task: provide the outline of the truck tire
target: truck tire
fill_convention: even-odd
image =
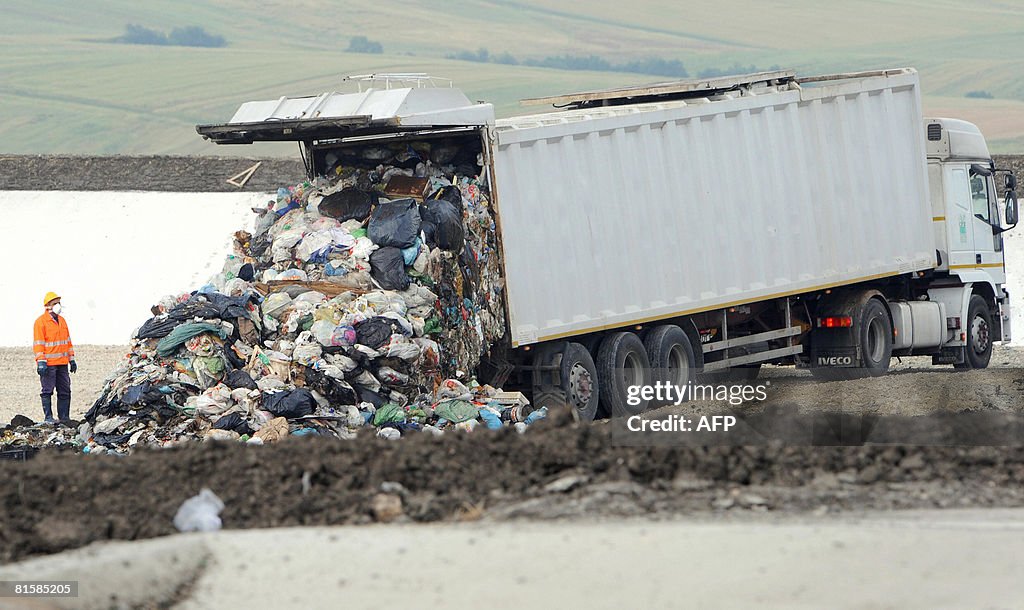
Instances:
[[[541,346],[535,353],[534,364],[538,366],[551,367],[556,370],[543,372],[539,378],[535,377],[533,384],[531,402],[534,408],[547,407],[551,409],[567,408],[571,410],[575,421],[594,421],[599,407],[599,390],[596,369],[592,356],[581,344],[572,342],[560,342]]]
[[[887,374],[892,355],[893,333],[892,323],[885,305],[879,298],[870,298],[865,301],[856,318],[861,355],[861,368],[842,368],[820,367],[811,368],[812,375],[824,381],[850,380]]]
[[[965,363],[953,365],[958,369],[986,369],[991,359],[993,345],[991,337],[992,322],[990,309],[984,298],[976,294],[971,296],[965,326],[967,337],[967,344],[965,348]]]
[[[880,376],[887,373],[892,355],[893,329],[889,314],[884,304],[878,298],[871,298],[865,304],[861,312],[860,321],[860,340],[864,376]]]
[[[599,381],[599,396],[602,409],[616,416],[626,416],[638,414],[647,409],[649,401],[645,401],[636,396],[633,401],[637,404],[629,405],[629,387],[650,385],[650,363],[643,342],[632,332],[618,332],[609,335],[604,339],[599,349],[597,363],[597,370]]]
[[[588,350],[580,343],[570,342],[562,353],[561,366],[562,387],[566,397],[566,401],[570,407],[575,409],[581,421],[593,421],[598,413],[600,393],[596,366]]]
[[[689,338],[679,326],[673,325],[663,325],[651,329],[642,340],[647,354],[655,381],[661,381],[679,387],[685,386],[694,379],[695,371],[695,363],[694,350]]]

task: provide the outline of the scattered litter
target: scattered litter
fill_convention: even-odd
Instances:
[[[222,523],[219,515],[225,506],[222,500],[208,488],[203,488],[200,493],[184,501],[177,511],[173,521],[175,527],[181,532],[209,532],[221,529]]]

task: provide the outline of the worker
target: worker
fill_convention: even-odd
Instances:
[[[37,369],[41,383],[41,399],[46,423],[55,423],[52,414],[52,394],[56,387],[58,422],[67,422],[70,418],[71,390],[70,373],[77,373],[74,350],[66,320],[60,315],[62,310],[61,297],[53,292],[47,292],[43,300],[45,311],[35,322],[33,347]]]

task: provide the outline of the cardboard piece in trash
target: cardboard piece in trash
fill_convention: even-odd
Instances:
[[[412,177],[401,175],[396,175],[391,177],[385,186],[383,192],[390,197],[409,197],[421,202],[424,197],[424,192],[427,187],[429,179],[425,178]]]
[[[530,404],[522,392],[498,392],[490,400],[498,403],[504,407],[526,406]]]

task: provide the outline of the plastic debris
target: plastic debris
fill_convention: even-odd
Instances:
[[[203,488],[198,494],[184,501],[176,513],[173,522],[175,527],[181,532],[208,532],[220,530],[223,522],[219,516],[225,505],[221,499],[208,488]]]

